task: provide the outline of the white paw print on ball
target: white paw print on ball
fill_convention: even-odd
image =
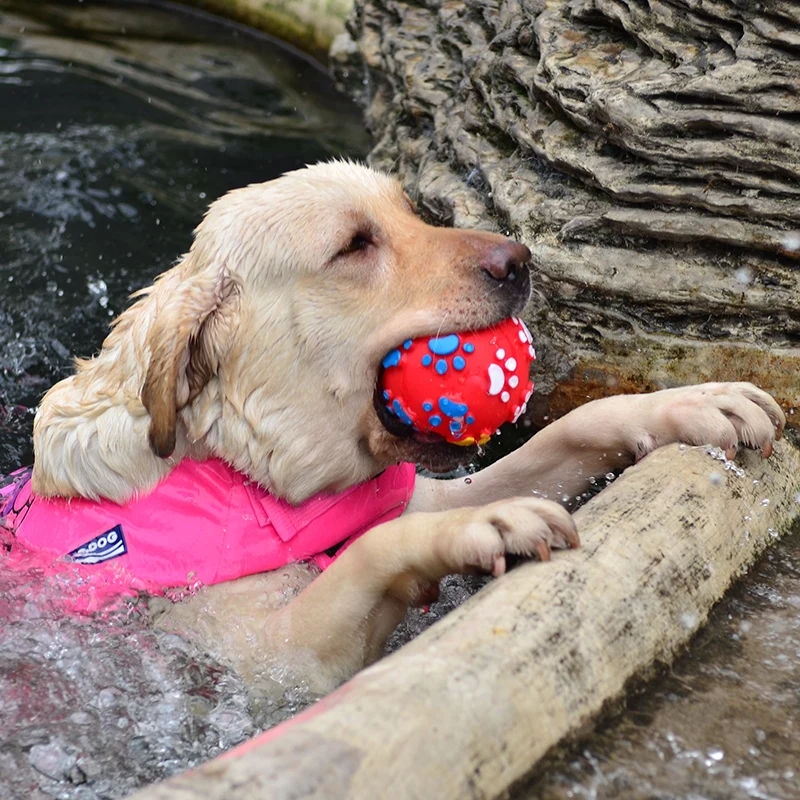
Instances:
[[[505,390],[507,384],[510,389],[515,389],[519,384],[519,377],[513,373],[517,368],[518,364],[516,359],[512,357],[506,358],[506,352],[502,347],[496,350],[495,356],[500,363],[491,363],[488,367],[489,386],[488,393],[492,396],[499,395],[502,402],[508,403],[510,399],[510,393]],[[522,341],[528,341],[521,328],[519,332]],[[506,379],[506,372],[511,373]],[[525,324],[519,322],[520,326]]]

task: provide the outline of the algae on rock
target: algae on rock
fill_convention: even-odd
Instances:
[[[178,0],[182,4],[189,5],[239,22],[262,31],[282,40],[324,61],[333,39],[344,31],[344,22],[352,8],[353,0]]]

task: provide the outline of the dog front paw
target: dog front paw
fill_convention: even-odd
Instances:
[[[551,549],[575,548],[579,546],[579,538],[573,518],[565,509],[553,502],[533,498],[517,497],[469,510],[465,523],[450,542],[451,561],[458,572],[468,573],[477,571],[491,574],[498,577],[507,570],[506,556],[510,554],[529,558],[534,556],[543,561],[549,561]]]
[[[646,418],[640,420],[640,431],[634,446],[637,461],[659,446],[675,442],[697,445],[711,444],[725,451],[728,458],[734,458],[739,444],[760,451],[765,458],[772,454],[774,441],[781,438],[785,424],[785,416],[779,405],[769,394],[749,382],[709,383],[666,390],[639,397]]]

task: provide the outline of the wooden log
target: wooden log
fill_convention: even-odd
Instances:
[[[790,524],[799,512],[800,451],[782,441],[770,461],[748,452],[741,460],[744,469],[729,470],[702,449],[674,446],[655,451],[576,513],[584,545],[580,550],[557,554],[550,564],[525,564],[494,583],[394,655],[368,669],[303,714],[203,767],[136,794],[136,800],[250,800],[256,798],[435,798],[439,800],[500,797],[516,781],[530,773],[539,759],[565,738],[584,732],[632,678],[647,676],[658,663],[669,662],[703,622],[723,593]]]

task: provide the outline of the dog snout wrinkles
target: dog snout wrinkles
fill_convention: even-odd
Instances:
[[[499,281],[511,280],[515,279],[518,273],[530,259],[531,255],[529,248],[519,243],[508,240],[492,247],[481,260],[480,267],[492,278]]]

